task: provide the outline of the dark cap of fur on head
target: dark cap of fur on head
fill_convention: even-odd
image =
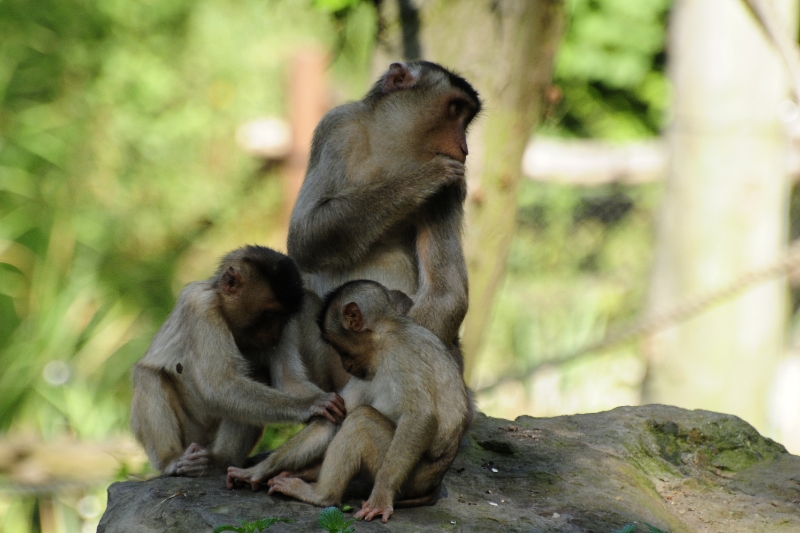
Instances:
[[[476,115],[480,112],[482,104],[478,93],[468,81],[456,73],[438,64],[428,61],[421,60],[403,63],[410,69],[416,66],[422,66],[424,70],[428,70],[437,71],[447,76],[450,84],[468,95],[474,102],[476,106]],[[382,77],[371,87],[364,100],[378,100],[385,96],[382,89],[383,85],[384,77]],[[421,88],[425,88],[425,81],[423,75],[419,81],[407,90],[416,90]]]
[[[267,247],[256,245],[247,245],[226,255],[222,260],[216,277],[219,278],[226,264],[232,260],[238,260],[251,266],[260,275],[268,281],[275,296],[287,313],[293,314],[299,311],[302,306],[304,294],[302,279],[298,268],[294,260],[288,256]]]

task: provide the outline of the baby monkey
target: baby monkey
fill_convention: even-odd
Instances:
[[[348,415],[339,427],[324,419],[315,420],[264,461],[249,469],[228,468],[228,488],[248,484],[255,490],[267,479],[270,494],[278,492],[317,506],[339,505],[350,482],[358,474],[373,481],[372,493],[355,516],[369,521],[378,516],[386,523],[396,507],[432,504],[438,497],[443,476],[455,458],[459,443],[469,424],[470,414],[466,389],[458,365],[440,339],[406,315],[414,302],[402,292],[389,290],[375,281],[357,280],[344,284],[326,297],[319,319],[323,337],[339,353],[344,369],[353,376],[341,392]],[[309,483],[291,474],[318,464],[321,459],[322,463],[315,483]]]

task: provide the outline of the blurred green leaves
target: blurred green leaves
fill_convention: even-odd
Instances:
[[[312,4],[315,8],[328,13],[336,13],[356,6],[365,0],[312,0]]]
[[[665,61],[664,48],[667,14],[672,0],[633,1],[629,0],[567,0],[568,27],[557,58],[555,81],[563,93],[563,98],[545,131],[550,134],[613,139],[628,139],[657,134],[664,121],[669,96],[668,85],[664,72]]]
[[[83,438],[101,438],[127,427],[130,365],[143,354],[152,335],[171,308],[178,288],[187,281],[207,276],[223,252],[249,242],[265,242],[275,224],[281,197],[280,184],[237,147],[234,132],[243,122],[266,115],[283,115],[285,67],[298,46],[330,46],[337,36],[327,14],[281,1],[178,0],[170,2],[107,0],[91,3],[80,0],[5,0],[0,3],[0,392],[0,430],[23,428],[44,435],[67,433]]]

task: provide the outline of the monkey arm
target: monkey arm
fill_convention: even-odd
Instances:
[[[241,422],[260,425],[280,421],[305,421],[315,414],[324,414],[320,412],[314,412],[315,404],[326,395],[311,385],[305,394],[298,395],[267,386],[248,377],[248,364],[239,351],[232,336],[221,319],[214,320],[212,315],[204,315],[187,327],[193,329],[188,336],[192,341],[189,353],[185,354],[181,379],[194,390],[196,395],[204,400],[205,408],[223,418],[232,418]],[[336,399],[332,397],[328,399],[332,402]]]
[[[204,398],[208,408],[222,418],[232,418],[241,422],[257,424],[264,424],[282,421],[307,421],[313,414],[312,409],[319,396],[298,396],[266,386],[251,379],[233,374],[229,374],[224,377],[216,376],[212,379],[198,379],[199,390],[205,389]],[[217,381],[221,379],[223,383]]]
[[[375,508],[383,508],[392,506],[394,498],[430,446],[437,431],[437,420],[433,411],[416,409],[403,414],[399,420],[392,441],[386,454],[385,459],[376,475],[373,489],[366,505]],[[417,399],[416,403],[423,405],[423,400]]]
[[[314,324],[314,317],[308,315],[304,309],[303,314],[293,317],[285,327],[280,343],[268,356],[268,361],[270,376],[270,385],[278,389],[283,390],[295,396],[305,397],[310,396],[318,396],[323,394],[323,390],[310,380],[307,369],[302,359],[300,351],[302,345],[308,343],[302,338],[308,334],[301,331],[304,320]]]
[[[414,302],[408,316],[416,322],[434,333],[449,347],[456,339],[459,328],[466,314],[468,306],[468,285],[466,264],[461,243],[461,234],[463,223],[463,202],[467,184],[461,182],[441,190],[423,208],[417,228],[416,248],[418,265],[418,291],[411,297]]]
[[[372,152],[361,160],[354,161],[335,148],[326,147],[317,158],[317,164],[310,168],[302,187],[291,217],[288,241],[289,254],[297,261],[302,270],[313,272],[322,270],[351,267],[367,254],[374,243],[384,236],[388,229],[407,219],[421,204],[445,184],[463,178],[464,164],[439,154],[422,164],[406,155],[404,164],[386,165],[383,160],[390,158],[385,154]],[[364,140],[351,133],[352,145],[363,145]]]

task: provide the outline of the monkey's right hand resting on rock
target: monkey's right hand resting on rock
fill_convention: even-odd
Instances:
[[[344,400],[337,393],[326,393],[309,381],[297,350],[299,332],[295,317],[302,308],[304,294],[300,275],[293,259],[267,248],[248,246],[230,253],[223,260],[216,274],[207,281],[192,283],[184,289],[175,308],[155,337],[145,356],[135,367],[131,423],[138,440],[143,444],[153,466],[166,475],[201,476],[224,472],[228,466],[241,466],[260,437],[265,423],[283,421],[307,421],[315,417],[322,417],[333,426],[345,416]]]
[[[248,485],[255,490],[267,482],[270,494],[279,492],[314,505],[325,506],[340,504],[350,481],[359,473],[375,481],[370,496],[355,516],[369,521],[378,516],[386,523],[396,507],[431,504],[437,500],[443,476],[455,457],[459,443],[469,424],[470,417],[467,394],[459,368],[440,339],[406,316],[413,303],[403,292],[389,291],[377,282],[360,280],[347,283],[327,296],[319,320],[323,336],[339,353],[344,369],[353,376],[341,393],[348,413],[340,428],[324,419],[315,420],[262,462],[249,469],[228,468],[227,488]],[[309,483],[292,474],[322,461],[316,483]]]

